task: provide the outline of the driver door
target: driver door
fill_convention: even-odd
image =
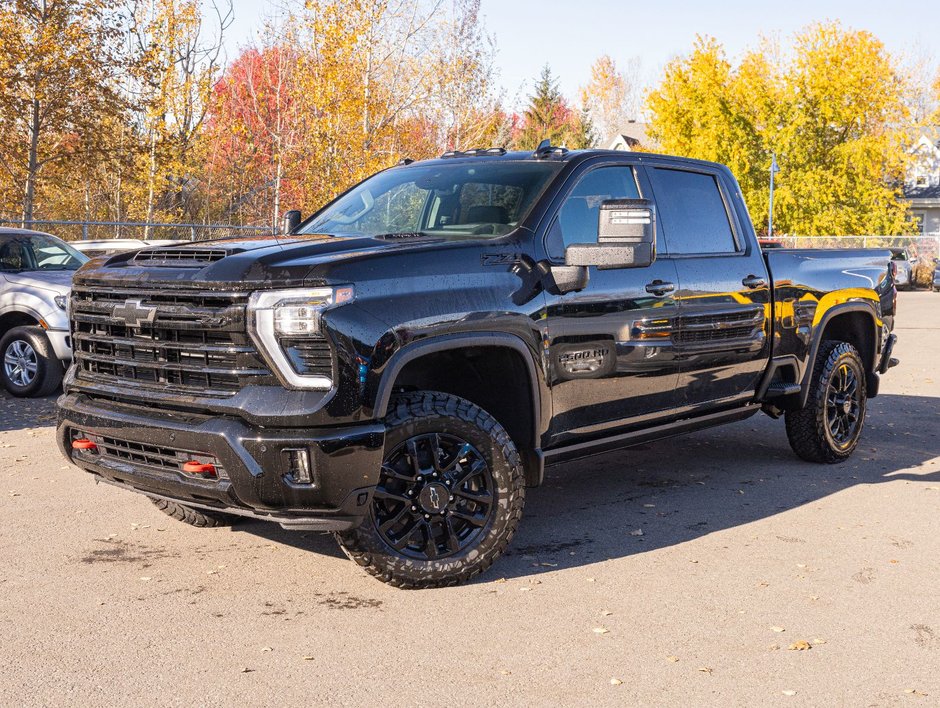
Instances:
[[[658,240],[659,257],[649,267],[609,269],[589,266],[589,282],[585,290],[558,295],[546,294],[547,306],[541,325],[547,347],[549,384],[552,392],[553,416],[550,428],[550,445],[608,435],[623,427],[657,417],[677,404],[678,368],[671,341],[672,327],[678,313],[675,295],[679,288],[675,263],[664,256],[664,245]],[[607,164],[586,168],[576,178],[561,203],[546,233],[546,250],[553,262],[562,263],[566,246],[576,243],[597,243],[600,206],[604,200],[646,197],[649,188],[641,189],[636,170],[629,164]]]

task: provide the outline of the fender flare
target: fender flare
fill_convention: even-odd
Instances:
[[[520,354],[527,370],[531,401],[533,421],[533,438],[529,443],[538,451],[543,416],[542,412],[543,396],[540,386],[540,379],[531,350],[519,336],[510,333],[490,332],[474,332],[430,337],[402,347],[390,358],[383,372],[374,397],[373,415],[377,420],[385,417],[392,394],[394,383],[405,366],[410,362],[422,356],[443,351],[473,347],[499,347],[511,349]]]
[[[873,306],[862,301],[854,301],[832,306],[827,310],[814,328],[812,341],[808,351],[806,367],[802,377],[799,404],[800,409],[805,407],[808,401],[810,385],[814,371],[816,356],[823,340],[823,334],[830,321],[837,316],[854,312],[861,312],[869,316],[872,328],[873,344],[872,362],[863,362],[867,374],[874,372],[877,365],[879,351],[878,342],[879,334],[877,324],[877,314]]]

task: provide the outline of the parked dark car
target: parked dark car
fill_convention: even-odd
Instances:
[[[94,261],[76,274],[71,307],[76,356],[59,403],[58,441],[67,458],[100,479],[148,495],[162,511],[196,526],[220,525],[243,515],[273,521],[287,528],[333,531],[346,553],[371,574],[398,587],[429,587],[459,583],[486,569],[505,551],[521,518],[527,489],[541,484],[544,466],[766,413],[784,419],[791,446],[806,461],[831,463],[846,460],[859,444],[868,399],[878,394],[879,378],[893,363],[895,290],[887,250],[760,250],[736,181],[722,165],[663,156],[594,150],[573,152],[543,144],[535,153],[481,150],[393,167],[356,186],[281,237],[217,241],[146,250]]]

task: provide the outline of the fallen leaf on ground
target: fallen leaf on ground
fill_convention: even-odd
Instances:
[[[611,685],[622,685],[623,681],[619,679],[615,678],[611,678],[610,681]]]
[[[774,632],[780,633],[785,631],[785,628],[778,626],[771,626],[770,629]]]
[[[273,651],[272,647],[266,646],[261,648],[261,652],[269,652]]]
[[[679,657],[672,655],[666,657],[669,662],[675,663],[679,661]]]
[[[644,534],[643,530],[641,529],[637,529],[630,532],[631,537],[632,536],[643,536]]]
[[[244,667],[239,671],[242,673],[246,673],[253,672],[254,670],[248,667]]]
[[[698,670],[700,672],[711,674],[713,673],[713,669],[709,667],[699,667]]]
[[[782,694],[788,696],[792,696],[796,695],[797,692],[794,690],[784,690],[783,689]]]
[[[593,630],[594,633],[599,634],[604,634],[609,633],[609,629],[602,627],[595,627]]]
[[[792,643],[788,648],[789,650],[794,651],[803,651],[811,649],[812,645],[808,642],[804,640],[799,640]]]
[[[303,656],[303,660],[306,661],[312,661],[316,658],[314,656],[306,655],[308,656]]]

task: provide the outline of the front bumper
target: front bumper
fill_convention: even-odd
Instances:
[[[277,429],[253,427],[235,418],[198,416],[150,410],[107,402],[106,407],[85,395],[72,393],[60,397],[57,438],[61,451],[72,463],[106,481],[153,497],[167,499],[199,507],[270,520],[289,528],[312,530],[344,530],[357,526],[368,512],[373,489],[378,480],[384,447],[384,426],[378,423],[323,429]],[[287,450],[308,450],[313,476],[313,484],[296,484],[290,479]],[[220,471],[216,480],[187,474],[175,466],[174,458],[213,461]],[[99,442],[99,451],[72,450],[72,439],[86,437]]]

